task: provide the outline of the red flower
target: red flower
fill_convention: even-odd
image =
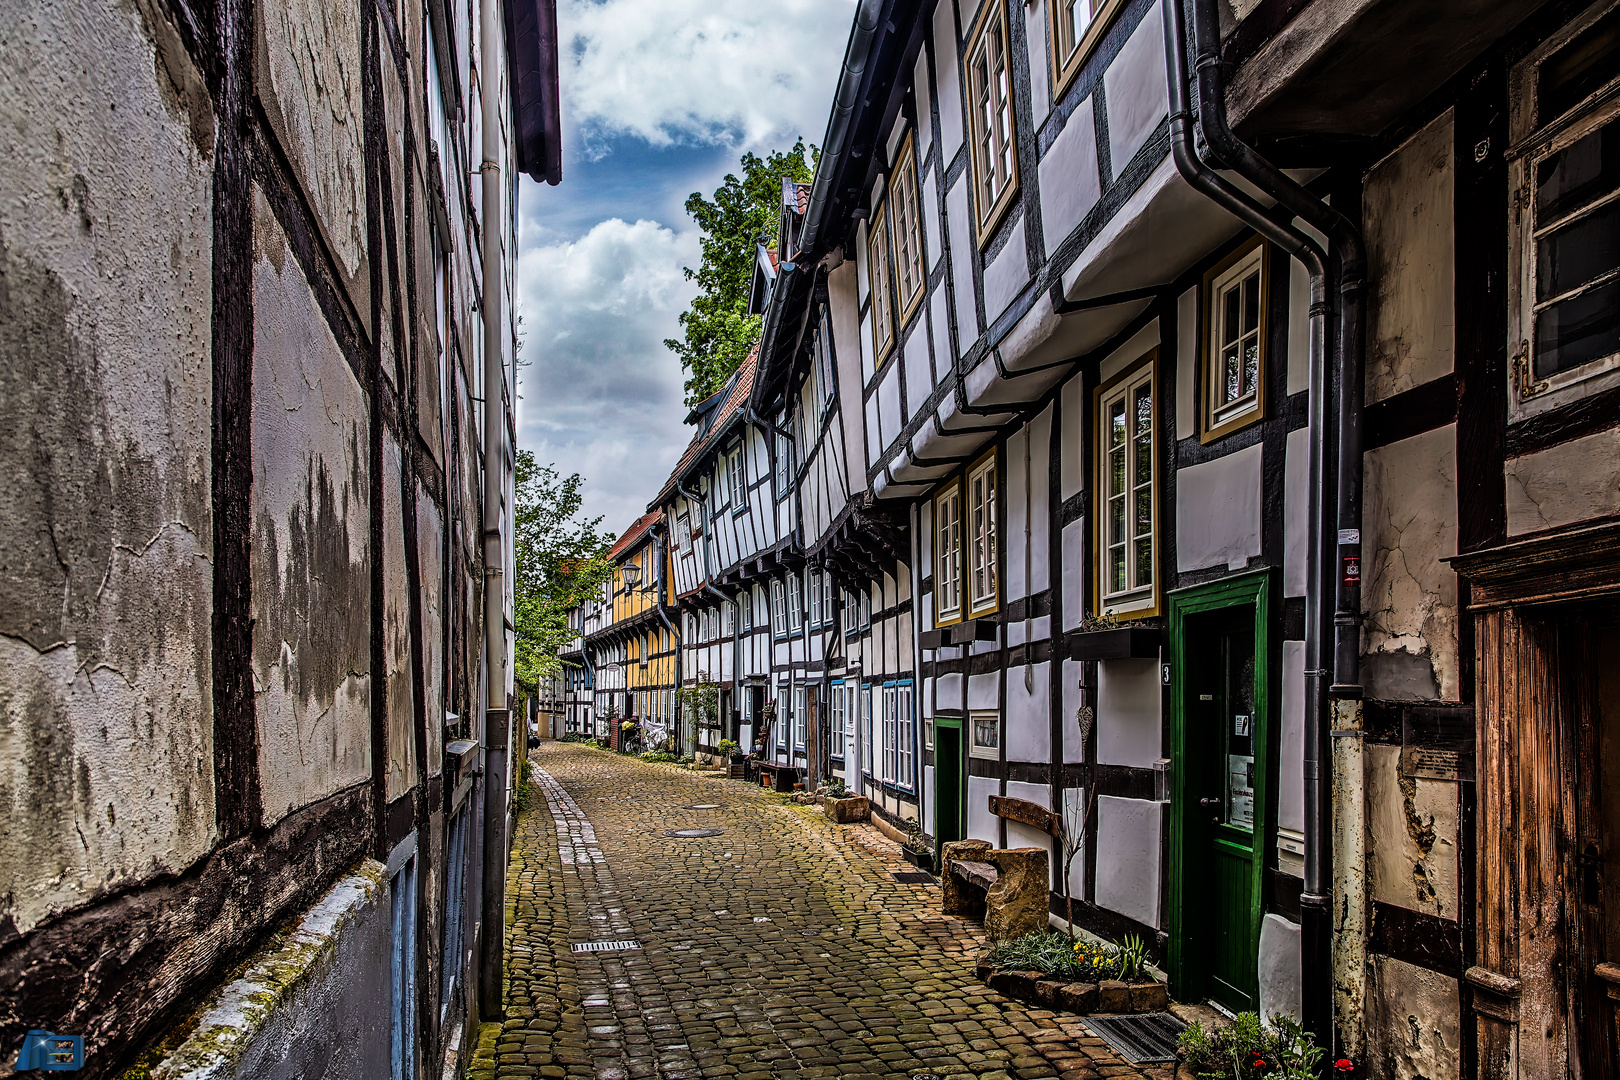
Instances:
[[[1341,1057],[1335,1061],[1333,1067],[1335,1071],[1341,1074],[1346,1075],[1353,1073],[1355,1069],[1355,1065],[1350,1059]]]
[[[1263,1074],[1270,1070],[1270,1066],[1258,1051],[1253,1051],[1250,1055],[1248,1064],[1251,1071],[1256,1074]]]

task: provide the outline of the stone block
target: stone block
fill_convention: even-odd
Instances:
[[[965,888],[963,883],[951,873],[951,862],[960,859],[975,861],[987,861],[985,856],[992,849],[986,840],[964,840],[944,844],[941,854],[942,913],[946,915],[963,915],[974,918],[983,917],[984,905],[982,898],[976,895],[977,890]]]
[[[1060,1007],[1058,999],[1059,993],[1065,984],[1059,979],[1040,979],[1035,986],[1035,1001],[1045,1008],[1055,1009]]]
[[[841,798],[827,798],[823,804],[824,813],[831,822],[842,824],[860,822],[868,819],[870,815],[870,807],[869,798],[862,796],[850,796]]]
[[[1103,1014],[1118,1013],[1128,1013],[1132,1011],[1131,990],[1127,983],[1115,980],[1107,980],[1098,984],[1098,1002],[1096,1011]]]
[[[1097,983],[1069,983],[1059,989],[1058,999],[1059,1007],[1068,1011],[1081,1014],[1087,1014],[1096,1011],[1099,993]]]
[[[1034,971],[998,971],[992,975],[990,982],[991,988],[1009,997],[1021,1000],[1028,1000],[1034,997],[1036,983],[1042,979],[1042,974]]]
[[[1049,920],[1049,851],[1039,848],[1019,848],[985,851],[982,858],[998,868],[999,878],[986,894],[985,929],[990,940],[997,941],[1020,937],[1046,928]]]
[[[1131,983],[1131,992],[1132,1012],[1154,1012],[1166,1010],[1169,1004],[1168,990],[1165,984],[1156,982]]]

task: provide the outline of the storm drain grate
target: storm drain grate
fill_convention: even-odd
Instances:
[[[1085,1016],[1084,1024],[1131,1064],[1162,1064],[1175,1062],[1178,1037],[1186,1025],[1168,1011],[1129,1015]]]
[[[906,884],[932,884],[936,881],[931,874],[923,872],[890,872],[896,882]]]
[[[641,944],[635,940],[618,940],[614,941],[597,941],[572,943],[571,950],[576,953],[587,953],[634,950],[641,950]]]
[[[699,838],[717,836],[722,834],[725,830],[710,828],[700,828],[698,829],[682,829],[670,830],[665,833],[666,836],[676,838]]]

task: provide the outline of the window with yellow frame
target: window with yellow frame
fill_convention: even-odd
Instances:
[[[917,309],[924,294],[926,282],[920,223],[919,184],[913,132],[907,132],[894,162],[890,201],[893,208],[894,265],[900,312],[899,325],[905,326]]]
[[[968,105],[978,242],[982,248],[1012,203],[1018,184],[1011,76],[1011,54],[1005,0],[987,0],[969,40],[967,59]]]
[[[1122,0],[1048,0],[1051,29],[1050,35],[1054,101],[1062,95],[1122,5]]]
[[[964,570],[966,579],[968,615],[976,617],[995,611],[999,604],[998,484],[995,452],[993,450],[968,470],[965,485],[966,526]]]
[[[960,621],[962,617],[962,487],[959,479],[952,479],[936,494],[934,502],[934,572],[935,626],[944,626]]]
[[[1205,277],[1203,291],[1203,383],[1200,424],[1201,441],[1207,443],[1264,418],[1265,410],[1265,381],[1267,362],[1268,246],[1257,236],[1211,270]]]
[[[1159,604],[1159,412],[1156,350],[1100,387],[1096,394],[1096,497],[1097,607],[1100,612],[1138,617],[1157,613]]]
[[[871,300],[870,311],[872,326],[875,366],[881,366],[894,346],[895,334],[890,274],[890,242],[888,208],[886,203],[874,210],[868,241],[868,271]]]

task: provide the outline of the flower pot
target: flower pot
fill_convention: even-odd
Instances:
[[[926,872],[932,873],[934,860],[932,851],[917,851],[903,847],[902,852],[903,856],[909,863]]]
[[[1098,660],[1132,658],[1158,659],[1165,632],[1155,627],[1121,627],[1101,630],[1071,632],[1067,637],[1070,660]]]

